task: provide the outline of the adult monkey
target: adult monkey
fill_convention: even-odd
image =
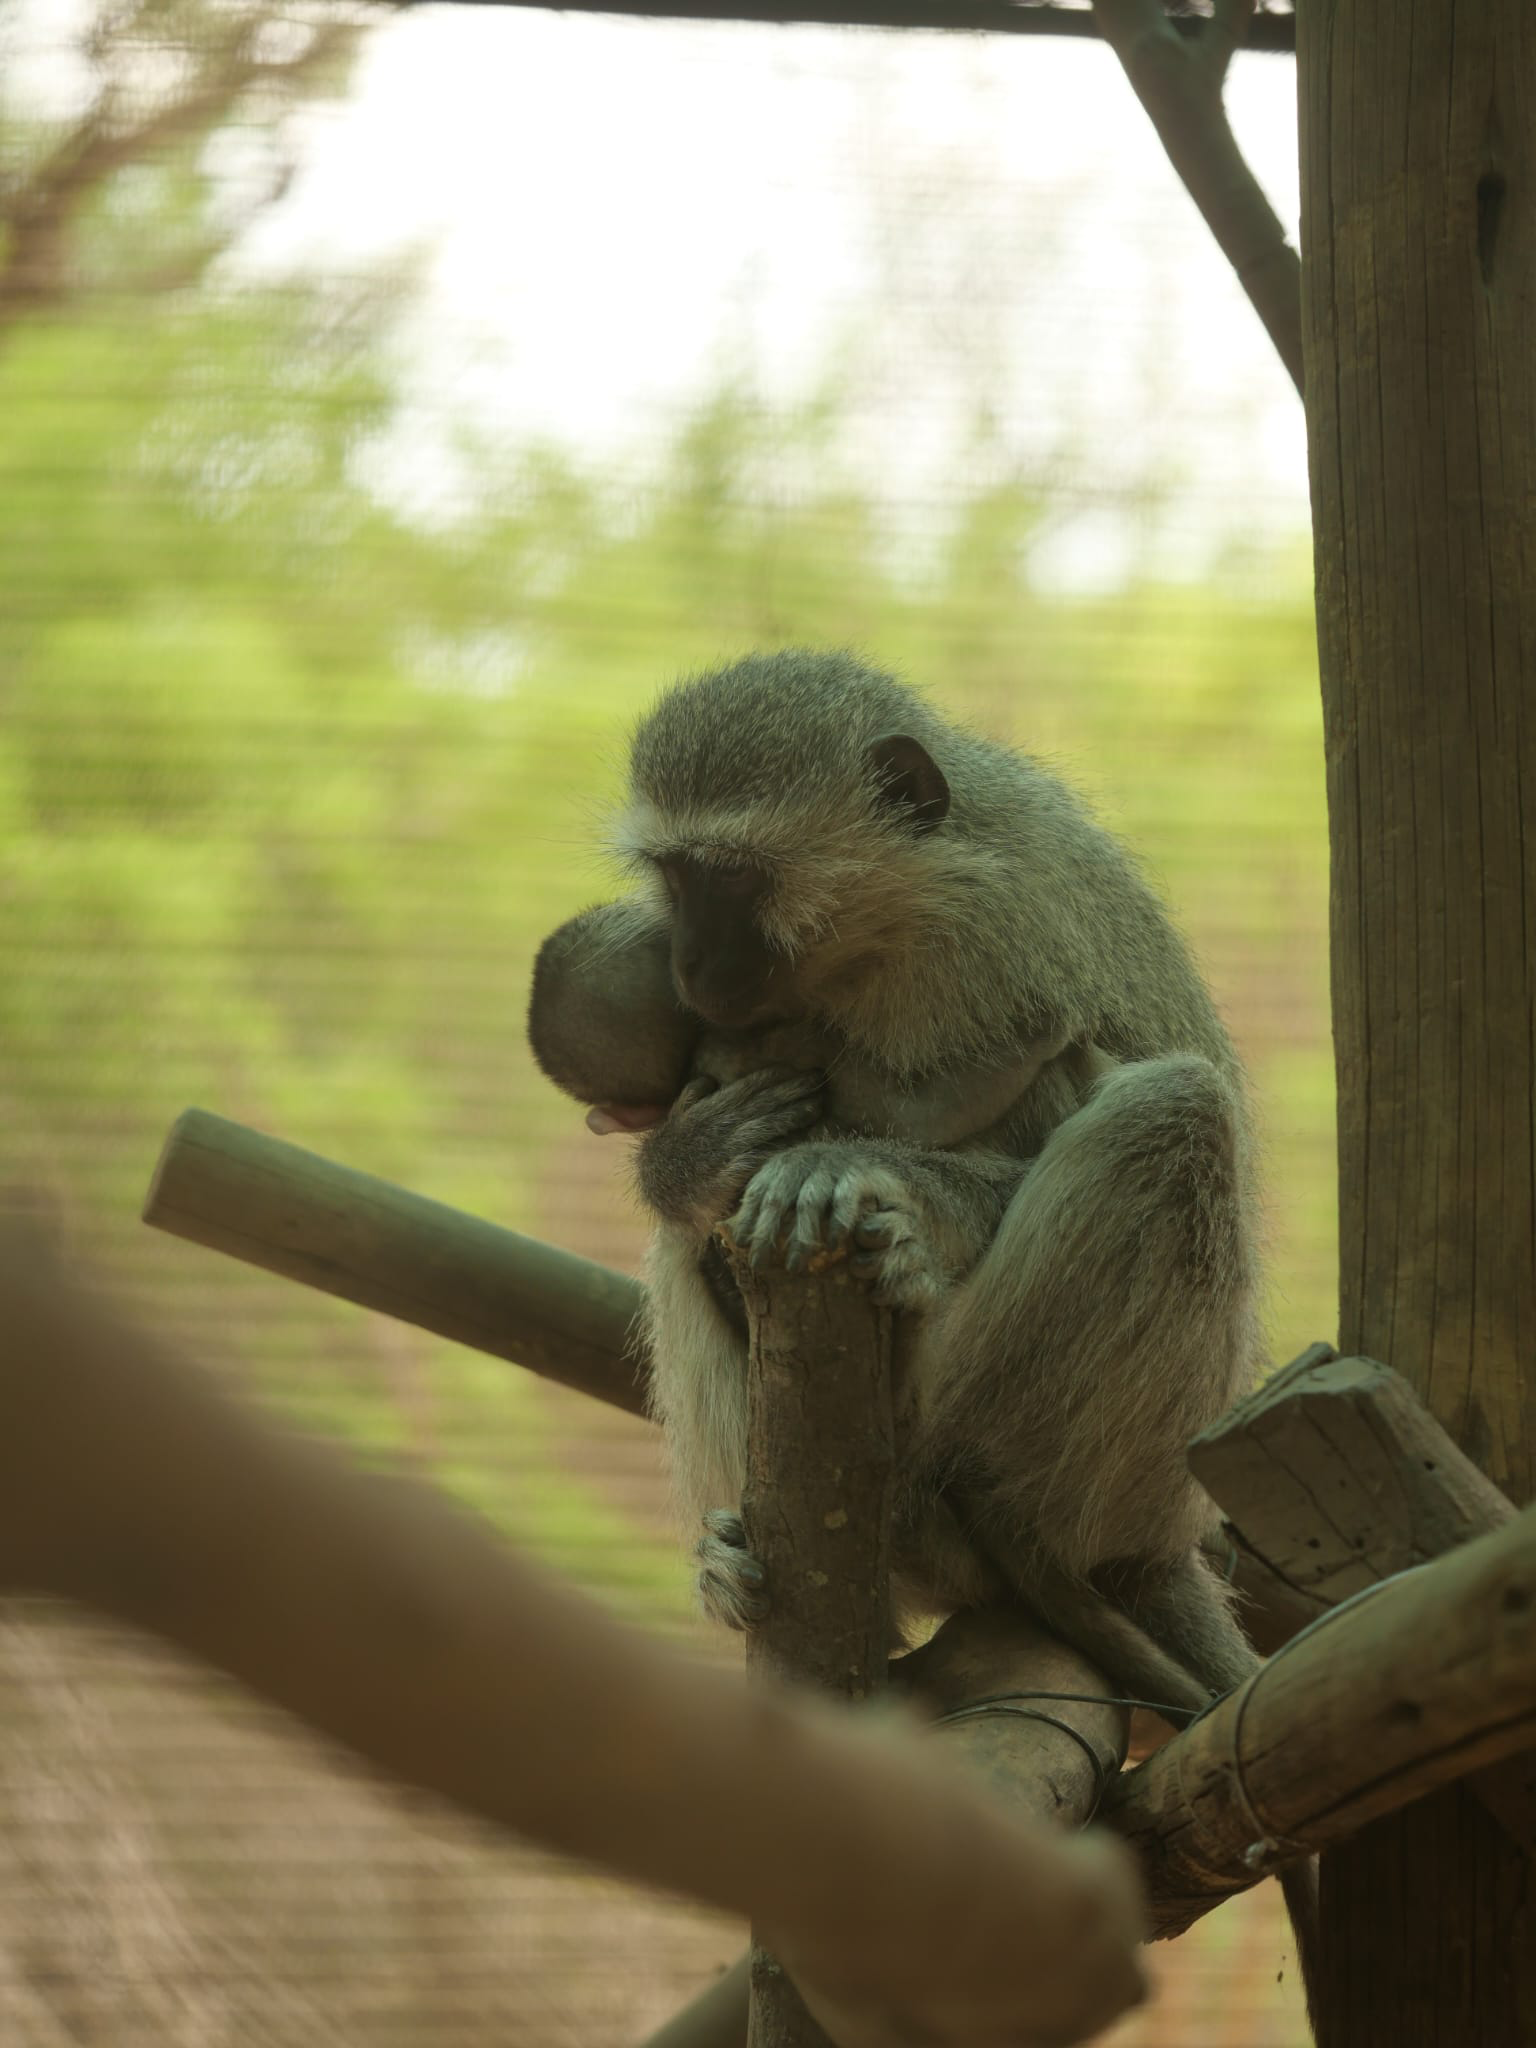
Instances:
[[[844,1241],[880,1297],[914,1322],[904,1410],[898,1582],[924,1605],[945,1610],[1012,1589],[1139,1694],[1194,1711],[1248,1675],[1256,1661],[1200,1548],[1218,1517],[1184,1465],[1186,1443],[1249,1387],[1260,1365],[1252,1150],[1239,1063],[1185,945],[1121,848],[1037,762],[950,725],[913,692],[845,655],[793,652],[749,659],[669,689],[635,731],[619,846],[646,886],[652,931],[666,927],[675,990],[690,1011],[727,1033],[808,1023],[899,1095],[960,1071],[1009,1067],[1031,1046],[1063,1045],[991,1126],[943,1148],[857,1132],[804,1138],[810,1084],[772,1070],[690,1087],[639,1143],[637,1182],[661,1223],[647,1277],[655,1397],[683,1503],[697,1513],[739,1500],[745,1449],[745,1341],[709,1272],[708,1232],[719,1220],[758,1259],[786,1234],[792,1261]],[[713,1515],[705,1557],[718,1608],[749,1620],[762,1582],[730,1515]]]

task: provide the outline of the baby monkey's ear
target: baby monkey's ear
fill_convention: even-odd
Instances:
[[[934,831],[945,819],[950,806],[950,790],[942,771],[918,741],[906,735],[886,735],[872,742],[866,755],[869,763],[879,780],[881,805],[905,812],[912,830],[919,835]]]

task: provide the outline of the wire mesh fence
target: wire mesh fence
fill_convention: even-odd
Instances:
[[[543,932],[614,885],[597,851],[630,717],[674,674],[757,644],[853,643],[989,730],[1053,759],[1133,841],[1189,929],[1256,1078],[1271,1165],[1273,1342],[1282,1356],[1332,1327],[1332,1085],[1326,1007],[1326,839],[1302,483],[1284,383],[1091,50],[759,29],[429,14],[406,21],[187,0],[58,20],[24,5],[0,14],[0,164],[10,237],[0,251],[0,1177],[204,1363],[366,1457],[428,1475],[624,1611],[722,1657],[694,1620],[652,1433],[485,1360],[144,1231],[136,1215],[166,1125],[191,1101],[632,1271],[644,1236],[616,1141],[597,1142],[531,1067],[520,1029],[528,968]],[[13,2042],[581,2045],[634,2042],[732,1955],[741,1931],[431,1815],[156,1648],[18,1605],[0,1635],[0,2033]],[[1255,1894],[1156,1959],[1162,1996],[1114,2037],[1125,2048],[1279,2048],[1303,2038],[1279,1904]],[[1284,133],[1262,86],[1238,79],[1258,136]]]

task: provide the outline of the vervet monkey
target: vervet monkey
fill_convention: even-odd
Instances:
[[[548,936],[536,957],[528,1014],[529,1044],[547,1077],[589,1107],[588,1125],[599,1134],[649,1129],[675,1110],[684,1115],[723,1084],[752,1076],[753,1111],[744,1117],[733,1097],[724,1106],[731,1143],[712,1189],[697,1185],[698,1146],[689,1151],[684,1179],[669,1186],[667,1151],[643,1155],[652,1173],[646,1193],[657,1217],[652,1269],[695,1271],[711,1290],[722,1313],[743,1339],[747,1328],[739,1292],[714,1237],[714,1223],[765,1157],[792,1134],[826,1136],[859,1132],[942,1146],[979,1134],[1016,1103],[1046,1063],[1064,1049],[1056,1042],[1028,1044],[1001,1067],[970,1067],[905,1083],[850,1054],[836,1033],[807,1019],[731,1030],[707,1025],[678,1001],[671,971],[671,920],[641,897],[584,910]],[[731,1627],[748,1627],[761,1606],[736,1514],[712,1509],[699,1544],[699,1593],[708,1611]]]
[[[1186,1469],[1185,1446],[1251,1385],[1260,1364],[1252,1149],[1240,1065],[1187,949],[1123,850],[1056,779],[1031,759],[951,725],[911,690],[843,655],[796,652],[750,658],[668,690],[635,731],[619,842],[666,934],[674,994],[713,1031],[740,1035],[788,1024],[830,1034],[839,1061],[870,1068],[895,1097],[965,1073],[1032,1064],[1030,1079],[1002,1114],[957,1140],[807,1131],[823,1112],[813,1078],[751,1072],[717,1087],[695,1081],[639,1142],[637,1182],[660,1222],[647,1276],[654,1405],[667,1433],[679,1496],[693,1514],[735,1506],[744,1476],[746,1345],[707,1252],[716,1222],[759,1259],[787,1234],[790,1259],[844,1243],[883,1301],[909,1313],[897,1571],[906,1598],[943,1611],[1012,1589],[1140,1696],[1192,1710],[1249,1675],[1256,1661],[1200,1548],[1219,1518]],[[705,1585],[726,1615],[748,1620],[764,1596],[731,1516],[712,1516]]]

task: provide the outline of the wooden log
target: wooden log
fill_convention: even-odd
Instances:
[[[895,1497],[895,1439],[892,1394],[892,1320],[839,1258],[798,1276],[775,1266],[759,1269],[726,1246],[746,1306],[750,1330],[748,1457],[742,1511],[748,1545],[764,1566],[770,1602],[767,1618],[747,1639],[748,1675],[808,1682],[849,1700],[864,1701],[884,1688],[888,1652],[890,1543]],[[826,2038],[778,1963],[759,1945],[753,1945],[748,2048],[825,2048]]]
[[[1536,1508],[1432,1564],[1383,1584],[1307,1629],[1250,1680],[1116,1784],[1106,1802],[1106,1817],[1129,1839],[1141,1858],[1157,1939],[1181,1932],[1195,1918],[1292,1857],[1337,1844],[1362,1826],[1485,1764],[1536,1745]]]
[[[1240,1524],[1240,1547],[1303,1613],[1320,1614],[1351,1595],[1505,1524],[1517,1511],[1504,1494],[1457,1446],[1400,1375],[1371,1358],[1339,1358],[1329,1345],[1312,1346],[1195,1441],[1188,1454],[1192,1470],[1212,1497]],[[1526,1753],[1468,1777],[1467,1786],[1512,1838],[1528,1849],[1536,1849],[1536,1757]]]
[[[1085,1826],[1095,1815],[1126,1758],[1130,1724],[1129,1710],[1115,1701],[1115,1689],[1079,1651],[1055,1637],[1024,1609],[1000,1606],[959,1612],[948,1619],[925,1645],[891,1664],[891,1686],[935,1719],[945,1747],[989,1783],[1011,1810],[1074,1829]]]
[[[1056,1639],[1023,1609],[993,1608],[957,1612],[921,1648],[890,1663],[889,1686],[919,1712],[933,1718],[945,1749],[982,1775],[1010,1809],[1070,1828],[1086,1825],[1125,1758],[1129,1717],[1114,1701],[1108,1682],[1074,1649]],[[645,2041],[644,2048],[742,2048],[747,2038],[750,1962],[746,1954]],[[999,1695],[1032,1695],[978,1714],[966,1710]]]
[[[1188,1459],[1195,1476],[1241,1530],[1244,1541],[1291,1587],[1299,1600],[1319,1613],[1368,1586],[1501,1525],[1516,1513],[1510,1501],[1454,1443],[1400,1376],[1373,1359],[1338,1357],[1328,1345],[1315,1345],[1193,1442]]]
[[[641,1295],[638,1283],[610,1269],[193,1107],[181,1113],[168,1135],[146,1197],[143,1220],[173,1234],[521,1366],[636,1415],[645,1414],[644,1367],[632,1335]]]

